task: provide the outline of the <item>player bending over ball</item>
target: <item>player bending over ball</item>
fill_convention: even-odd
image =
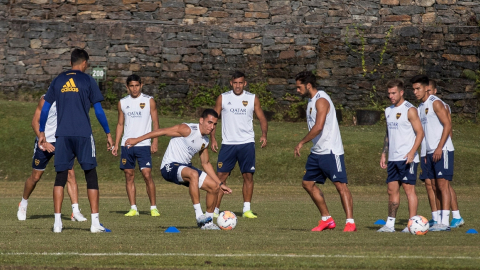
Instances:
[[[203,111],[198,124],[193,123],[187,124],[183,123],[172,127],[157,129],[138,138],[131,138],[126,140],[125,144],[129,149],[142,141],[148,139],[161,136],[165,136],[172,137],[163,158],[161,166],[161,171],[163,178],[167,181],[180,185],[184,185],[188,187],[195,212],[197,224],[203,230],[219,230],[218,226],[212,222],[215,206],[219,192],[229,194],[233,191],[218,179],[210,162],[207,147],[209,142],[208,135],[215,129],[218,119],[218,115],[216,111],[212,109],[207,109]],[[200,203],[200,196],[199,189],[203,189],[207,192],[206,199],[206,214],[203,214]],[[198,152],[204,172],[192,166],[191,159]]]

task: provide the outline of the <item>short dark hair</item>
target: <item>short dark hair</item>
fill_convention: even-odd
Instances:
[[[201,117],[201,118],[205,119],[206,118],[210,115],[216,118],[219,118],[219,116],[217,112],[213,109],[209,109],[211,108],[207,109],[206,109],[202,112]]]
[[[387,85],[387,89],[388,89],[392,88],[397,87],[398,90],[404,91],[404,84],[403,80],[399,79],[394,79],[389,81],[388,80],[386,87]]]
[[[85,50],[81,49],[74,49],[71,54],[71,64],[74,65],[79,64],[84,61],[88,61],[89,60],[89,56],[87,52]]]
[[[437,84],[435,80],[430,79],[429,82],[429,83],[433,88],[434,89],[438,88],[437,87]]]
[[[412,84],[419,83],[424,86],[428,86],[430,81],[428,77],[429,76],[423,75],[417,75],[412,78],[411,79],[410,81]]]
[[[243,77],[245,78],[245,74],[243,72],[239,71],[235,71],[232,75],[232,80]]]
[[[127,86],[128,86],[130,82],[135,81],[140,82],[138,83],[142,84],[141,79],[141,77],[135,74],[131,74],[133,75],[128,76],[126,80],[126,82]]]
[[[298,73],[295,78],[296,81],[300,81],[302,84],[307,85],[309,82],[313,88],[317,88],[316,77],[311,71],[303,71],[299,73]]]

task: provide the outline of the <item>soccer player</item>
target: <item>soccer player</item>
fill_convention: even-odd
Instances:
[[[28,199],[35,188],[37,183],[41,178],[49,161],[55,154],[55,134],[57,123],[56,103],[54,102],[48,113],[48,117],[45,130],[46,142],[41,149],[37,147],[39,132],[39,123],[40,115],[44,102],[44,96],[42,96],[32,119],[32,127],[36,135],[37,135],[34,146],[34,153],[32,163],[32,175],[25,181],[23,196],[18,208],[17,216],[18,220],[26,220],[26,214],[28,203]],[[71,220],[83,222],[87,220],[81,213],[78,204],[78,189],[73,169],[68,171],[67,189],[72,205],[72,211]]]
[[[196,217],[197,225],[203,230],[219,230],[219,227],[212,222],[214,209],[219,192],[230,194],[231,190],[218,179],[210,162],[207,148],[209,141],[207,136],[214,130],[218,120],[218,114],[212,109],[207,109],[203,111],[198,124],[193,123],[185,124],[185,123],[166,128],[157,129],[138,138],[130,138],[126,140],[125,144],[129,149],[144,140],[161,136],[167,136],[172,137],[163,158],[161,166],[161,172],[164,180],[180,185],[188,186]],[[207,192],[206,199],[206,214],[203,214],[200,203],[200,196],[199,189],[203,189]],[[192,158],[198,152],[204,172],[192,166],[191,162]]]
[[[251,210],[251,202],[254,188],[253,175],[255,172],[255,139],[253,127],[253,112],[259,120],[262,133],[260,139],[261,147],[264,148],[267,144],[267,137],[268,125],[262,109],[259,98],[255,95],[243,89],[247,84],[244,73],[237,71],[233,73],[230,83],[232,90],[222,94],[216,100],[215,110],[222,118],[222,144],[218,158],[217,169],[218,178],[224,184],[238,160],[239,167],[244,180],[243,185],[243,193],[244,203],[242,216],[248,218],[258,218]],[[211,149],[216,153],[218,149],[218,145],[213,131],[211,135]],[[215,210],[215,216],[217,217],[223,195],[220,191]]]
[[[60,74],[53,80],[45,96],[45,101],[41,111],[40,122],[39,147],[46,142],[45,133],[45,127],[49,110],[52,104],[56,101],[57,111],[56,149],[56,157],[54,163],[57,174],[53,192],[55,221],[52,232],[58,233],[62,232],[61,209],[64,193],[64,189],[68,176],[68,170],[73,167],[75,156],[84,171],[87,184],[87,192],[91,210],[91,225],[90,229],[91,233],[110,232],[99,221],[99,200],[98,179],[96,170],[95,145],[90,122],[89,113],[91,104],[93,104],[96,116],[103,128],[107,136],[107,147],[110,151],[113,143],[109,128],[107,119],[100,103],[103,97],[94,79],[85,72],[88,67],[88,53],[81,49],[74,49],[71,54],[71,69]]]
[[[452,141],[450,137],[451,127],[451,122],[448,115],[448,110],[446,109],[443,101],[434,95],[429,95],[427,91],[429,84],[429,78],[424,75],[417,75],[411,79],[415,96],[422,102],[418,108],[420,118],[425,135],[426,157],[426,170],[428,179],[435,179],[435,185],[436,193],[441,203],[441,216],[438,223],[433,225],[429,231],[450,231],[449,220],[451,199],[449,185],[449,181],[452,181],[453,176],[454,154],[454,149]]]
[[[141,79],[138,75],[133,74],[127,77],[126,84],[129,94],[118,102],[118,122],[116,130],[116,137],[115,146],[111,153],[116,156],[123,130],[125,135],[122,137],[120,168],[125,172],[127,195],[131,206],[129,212],[124,216],[138,216],[139,212],[136,205],[136,192],[134,178],[135,161],[137,161],[145,182],[148,196],[150,201],[150,214],[155,217],[160,215],[156,206],[156,188],[151,174],[152,162],[151,155],[157,151],[158,147],[158,139],[153,137],[153,143],[149,140],[144,140],[134,147],[130,148],[123,146],[125,142],[128,138],[135,138],[152,131],[152,121],[154,130],[159,128],[156,104],[153,97],[141,93],[143,86]]]
[[[385,116],[387,123],[387,130],[384,143],[384,148],[381,156],[380,163],[381,169],[387,169],[388,174],[387,181],[387,189],[389,197],[388,210],[388,216],[386,225],[379,229],[378,232],[395,232],[394,226],[397,212],[400,200],[400,186],[402,186],[407,196],[409,213],[410,218],[416,215],[417,211],[418,201],[415,189],[419,159],[417,151],[422,141],[424,134],[417,110],[413,105],[404,99],[404,84],[402,80],[395,79],[387,82],[388,95],[392,105],[385,110]],[[408,226],[401,232],[409,232]],[[386,157],[388,151],[388,164]]]
[[[323,90],[317,90],[316,77],[311,72],[305,71],[297,74],[295,79],[297,91],[301,96],[309,98],[307,109],[307,121],[309,132],[298,144],[295,148],[294,153],[295,156],[300,156],[300,151],[305,143],[312,141],[313,145],[305,167],[306,171],[302,183],[303,188],[305,189],[321,213],[321,219],[318,226],[312,229],[312,231],[322,231],[326,229],[333,229],[337,226],[334,220],[330,215],[322,192],[315,183],[324,184],[327,177],[333,182],[340,196],[343,207],[346,214],[346,225],[344,229],[345,232],[356,231],[356,227],[353,217],[353,199],[347,185],[348,184],[344,160],[344,151],[334,105],[329,96]]]

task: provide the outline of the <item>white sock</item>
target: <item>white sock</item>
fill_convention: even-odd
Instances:
[[[72,204],[72,211],[75,212],[80,212],[78,204]]]
[[[20,206],[25,207],[27,207],[28,203],[28,198],[26,201],[22,196],[22,199],[20,203]]]
[[[131,205],[131,209],[135,209],[133,210],[138,211],[137,206],[135,205]]]
[[[91,215],[92,225],[97,226],[95,227],[99,227],[101,226],[99,220],[99,213],[92,213]]]
[[[321,217],[322,221],[326,221],[330,218],[332,217],[330,216],[323,216]]]
[[[61,214],[62,213],[54,213],[55,220],[54,225],[54,227],[62,227]]]
[[[439,216],[437,211],[433,211],[432,214],[432,218],[434,221],[438,223],[439,219]]]
[[[215,207],[214,213],[219,214],[219,208]]]
[[[197,218],[202,215],[203,215],[203,214],[200,203],[196,204],[193,205],[195,212],[196,218]]]
[[[251,210],[250,208],[250,204],[252,203],[249,202],[244,202],[243,210],[243,214],[244,213]]]
[[[213,220],[213,213],[205,212],[207,213],[205,213],[207,217],[211,217]]]
[[[392,217],[387,217],[387,219],[386,226],[392,228],[394,228],[394,226],[396,218]]]
[[[446,225],[449,226],[449,222],[450,210],[442,210],[442,214],[441,223],[442,225]]]
[[[354,219],[346,219],[346,224],[349,223],[355,224],[354,223]]]
[[[441,210],[437,210],[437,223],[441,224],[442,214]]]
[[[156,205],[154,205],[150,207],[150,210],[157,209]]]
[[[460,216],[459,210],[455,210],[457,211],[452,211],[452,215],[454,219],[461,219],[461,214]]]

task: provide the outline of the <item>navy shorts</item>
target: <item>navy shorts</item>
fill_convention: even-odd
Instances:
[[[241,173],[255,173],[255,143],[251,142],[251,143],[242,144],[238,145],[226,145],[222,144],[218,157],[217,168],[217,172],[231,172],[233,169],[237,161],[238,161]]]
[[[421,174],[420,172],[419,178],[421,181],[425,181],[425,179],[429,179],[428,176],[428,171],[426,161],[426,157],[420,157],[420,162]]]
[[[428,172],[428,179],[439,179],[443,178],[451,182],[453,178],[454,160],[454,151],[450,151],[444,150],[442,152],[442,156],[440,160],[434,163],[432,159],[434,154],[427,154],[427,164],[426,164]]]
[[[386,183],[397,181],[408,184],[412,185],[416,185],[417,173],[418,163],[413,162],[406,165],[406,161],[389,161],[387,164],[387,169],[388,175]]]
[[[137,161],[140,170],[147,168],[152,168],[151,150],[151,146],[136,146],[128,148],[122,145],[121,150],[120,169],[124,170],[125,169],[135,169],[135,161]]]
[[[34,154],[32,160],[32,167],[33,169],[43,171],[46,167],[51,158],[55,155],[55,152],[50,153],[47,151],[42,151],[38,146],[38,138],[36,138],[34,148]],[[52,144],[55,148],[55,143],[51,143]]]
[[[199,176],[199,188],[201,187],[207,175],[206,173],[192,166],[192,164],[170,163],[171,164],[166,164],[162,169],[161,167],[161,172],[162,176],[166,181],[174,183],[178,185],[183,185],[188,187],[189,186],[189,182],[183,180],[181,176],[181,172],[180,168],[182,168],[187,167],[197,171]]]
[[[55,170],[59,172],[71,169],[73,168],[74,162],[75,157],[83,170],[90,170],[96,167],[97,165],[95,154],[95,143],[92,134],[90,137],[70,136],[62,136],[56,138],[56,155],[54,163],[55,165]]]
[[[336,155],[332,153],[323,155],[319,155],[311,153],[308,157],[307,162],[305,168],[306,172],[303,178],[304,181],[314,181],[323,185],[328,177],[333,183],[334,182],[348,183],[347,178],[345,167],[344,159],[344,155]]]

